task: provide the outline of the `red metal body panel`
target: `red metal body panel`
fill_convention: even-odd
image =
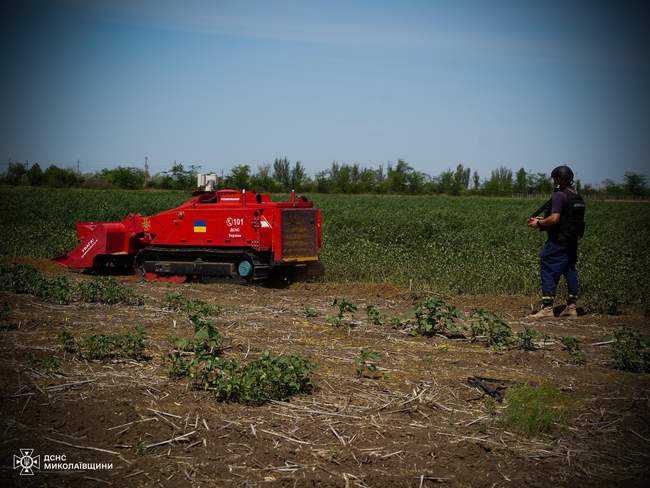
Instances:
[[[243,191],[221,190],[216,192],[201,193],[176,208],[149,217],[130,215],[121,222],[108,223],[102,222],[78,223],[79,246],[66,255],[59,257],[56,261],[71,268],[90,268],[94,266],[98,257],[125,255],[134,256],[146,246],[177,248],[195,247],[199,248],[238,249],[270,253],[275,264],[284,262],[317,261],[322,238],[320,210],[315,208],[315,254],[308,256],[282,256],[282,211],[314,209],[312,202],[296,198],[293,192],[291,202],[271,202],[269,195]]]

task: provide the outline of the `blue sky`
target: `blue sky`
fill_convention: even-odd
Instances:
[[[64,0],[47,2],[11,2],[2,15],[3,72],[0,95],[4,110],[0,138],[0,169],[10,159],[73,166],[79,158],[84,172],[117,165],[142,165],[146,155],[154,171],[168,169],[173,161],[201,164],[205,170],[227,170],[235,164],[250,164],[253,169],[278,157],[301,160],[311,174],[336,161],[372,166],[403,158],[418,170],[434,175],[461,162],[484,177],[498,165],[548,172],[559,163],[569,163],[583,181],[597,183],[607,178],[620,180],[625,171],[649,172],[650,128],[648,90],[650,75],[645,45],[648,41],[641,4],[567,1],[520,2],[516,1],[218,2]]]

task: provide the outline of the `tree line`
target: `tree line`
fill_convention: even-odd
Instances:
[[[376,168],[344,163],[333,162],[329,168],[318,172],[311,178],[300,161],[291,162],[286,158],[276,158],[272,164],[261,164],[254,173],[249,164],[236,164],[230,172],[219,177],[219,188],[239,189],[243,188],[266,192],[287,192],[293,189],[300,192],[317,193],[435,194],[447,194],[451,195],[472,194],[492,196],[502,196],[549,193],[554,189],[549,174],[529,171],[523,168],[515,172],[504,166],[492,170],[488,178],[481,179],[478,173],[459,163],[455,169],[449,169],[434,177],[416,170],[402,158],[394,164],[380,165]],[[51,165],[44,170],[37,164],[9,163],[7,171],[0,176],[0,184],[65,187],[140,189],[144,188],[167,189],[194,189],[200,166],[192,165],[188,166],[175,162],[170,170],[150,176],[144,169],[126,166],[82,174],[73,170]],[[583,186],[579,179],[574,183],[581,193],[637,197],[650,196],[646,175],[627,171],[621,183],[608,179],[598,188],[588,184]]]

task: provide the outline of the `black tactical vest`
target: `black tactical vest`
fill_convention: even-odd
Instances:
[[[585,228],[584,218],[586,206],[582,196],[576,192],[566,188],[561,190],[567,198],[567,204],[561,213],[558,232],[558,241],[561,243],[573,243],[577,242],[579,238],[583,237]]]

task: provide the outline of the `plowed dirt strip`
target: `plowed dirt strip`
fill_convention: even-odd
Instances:
[[[532,325],[553,338],[572,334],[582,340],[588,363],[582,367],[571,364],[557,339],[540,350],[496,352],[480,344],[442,338],[413,337],[388,325],[370,325],[364,310],[370,303],[391,316],[407,316],[413,307],[408,290],[376,285],[295,284],[285,289],[226,285],[169,285],[124,278],[120,281],[145,295],[145,306],[110,306],[94,304],[53,305],[27,295],[0,294],[0,304],[8,303],[13,311],[0,324],[2,440],[0,446],[3,486],[360,486],[612,486],[643,486],[648,479],[650,436],[650,377],[612,369],[609,358],[609,345],[590,345],[608,340],[615,329],[628,325],[650,334],[648,319],[631,316],[590,316],[533,323],[524,317],[530,312],[530,300],[522,297],[450,297],[466,313],[479,306],[503,313],[516,331]],[[215,322],[226,341],[226,355],[248,362],[265,352],[302,355],[319,364],[315,379],[321,387],[314,393],[260,406],[217,403],[208,392],[190,390],[185,380],[170,380],[164,359],[172,336],[190,336],[191,325],[185,316],[161,309],[161,299],[172,291],[220,305],[226,310]],[[529,438],[500,428],[486,407],[482,393],[466,383],[474,375],[537,383],[550,382],[576,401],[576,413],[568,426],[554,434]],[[64,354],[57,336],[66,327],[76,335],[125,332],[140,323],[147,331],[147,361],[83,361]],[[65,454],[67,462],[112,463],[113,469],[55,472],[34,469],[34,476],[20,476],[12,460],[24,448],[34,449],[34,455]],[[362,348],[381,352],[380,370],[371,378],[357,378],[355,360]],[[338,296],[359,306],[349,328],[332,326],[337,309],[330,304]],[[29,353],[54,355],[62,359],[58,373],[42,373],[29,362]],[[50,273],[41,262],[32,263]],[[74,280],[88,277],[69,274]]]

